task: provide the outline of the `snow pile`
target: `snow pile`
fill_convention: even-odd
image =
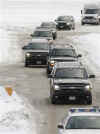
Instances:
[[[12,96],[8,96],[3,87],[0,87],[0,134],[36,134],[36,131],[35,120],[32,116],[31,109],[30,107],[27,108],[25,104],[14,91]],[[34,112],[36,112],[36,111],[33,107]]]
[[[21,56],[22,58],[22,52],[20,46],[18,44],[18,37],[13,35],[14,36],[10,36],[10,34],[14,34],[15,33],[11,33],[6,31],[2,29],[0,29],[0,63],[12,64],[13,62],[13,64],[21,61],[22,60]]]
[[[85,53],[83,54],[86,54],[89,58],[90,59],[96,64],[98,65],[96,66],[100,66],[100,34],[97,33],[95,34],[96,33],[92,34],[93,33],[89,34],[80,36],[75,37],[77,36],[74,37],[74,42],[77,44],[79,49]]]

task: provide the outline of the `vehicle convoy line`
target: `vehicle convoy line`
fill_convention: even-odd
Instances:
[[[42,134],[46,133],[51,134],[51,133],[53,134],[57,133],[57,125],[64,115],[65,114],[66,114],[69,108],[74,107],[86,107],[83,105],[52,105],[50,101],[49,96],[50,92],[49,81],[46,76],[46,70],[42,68],[26,68],[28,69],[23,68],[28,71],[27,74],[27,76],[30,71],[31,75],[31,80],[30,78],[30,74],[28,77],[28,81],[25,83],[24,83],[26,86],[25,89],[23,90],[26,90],[25,92],[23,91],[19,91],[23,96],[23,92],[25,96],[27,98],[31,104],[32,105],[34,105],[43,115],[43,121],[40,120],[37,125],[38,127],[38,134]],[[83,35],[88,33],[80,30],[80,32],[68,31],[59,31],[58,33],[58,37],[56,41],[54,42],[57,42],[70,43],[74,45],[72,39],[73,36],[77,34],[78,35]],[[96,78],[95,81],[91,81],[93,82],[93,105],[99,105],[100,98],[100,94],[98,94],[100,82],[99,80],[98,85],[96,85]],[[86,65],[91,67],[91,63],[87,62],[88,65]],[[29,82],[32,85],[28,87]],[[85,58],[83,55],[83,59]],[[34,82],[34,84],[32,83],[31,82]],[[25,82],[27,80],[26,78]],[[26,88],[26,87],[29,88],[27,89]],[[95,74],[95,69],[94,71]],[[100,75],[100,72],[98,72],[99,73]],[[87,60],[89,60],[88,58]],[[95,68],[95,64],[94,67]]]
[[[57,132],[57,125],[61,120],[68,112],[68,109],[72,107],[89,107],[86,105],[76,105],[78,104],[70,105],[52,105],[49,98],[50,94],[50,89],[49,80],[47,77],[45,68],[34,68],[30,67],[26,68],[24,66],[24,62],[20,63],[18,63],[14,65],[5,65],[1,66],[0,73],[1,77],[0,78],[0,83],[2,83],[4,85],[11,85],[16,91],[19,95],[25,97],[29,103],[33,106],[40,112],[40,116],[42,116],[42,118],[38,117],[38,115],[37,114],[33,114],[34,117],[35,115],[37,119],[36,123],[37,127],[37,134],[56,134]],[[74,46],[72,39],[76,34],[80,36],[88,33],[84,32],[83,27],[77,25],[76,29],[80,29],[80,32],[77,31],[79,30],[73,31],[59,31],[58,33],[57,40],[54,42],[60,42],[73,44]],[[99,105],[100,99],[100,93],[99,89],[100,85],[100,70],[98,69],[98,77],[93,80],[92,79],[93,85],[93,104],[91,105]],[[18,35],[17,33],[16,36],[18,36],[19,41],[18,44],[22,46],[27,44],[30,41],[29,34],[26,34],[26,32],[20,35],[20,30]],[[91,67],[91,62],[87,62],[88,65],[87,66]],[[88,29],[92,29],[92,27],[84,26]],[[94,75],[97,70],[97,69],[93,69],[94,73]],[[83,58],[82,59],[86,58],[83,54]],[[11,34],[12,39],[13,38],[13,34]],[[94,68],[96,68],[96,66],[94,63]],[[90,33],[92,33],[91,30]],[[86,60],[89,61],[89,59]]]

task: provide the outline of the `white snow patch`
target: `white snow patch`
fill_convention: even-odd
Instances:
[[[96,65],[100,67],[100,34],[98,33],[92,33],[90,34],[78,36],[75,36],[73,41],[76,42],[80,50],[84,52],[84,54],[88,55],[88,56]]]
[[[8,96],[6,92],[5,91],[4,87],[0,87],[0,134],[36,134],[36,127],[35,116],[38,112],[34,109],[36,108],[27,107],[24,101],[22,101],[22,100],[14,91],[12,96]],[[32,112],[34,112],[34,117],[31,115],[33,115]]]
[[[10,36],[10,32],[6,31],[7,30],[0,29],[0,63],[4,63],[5,65],[5,63],[10,64],[14,63],[13,64],[21,61],[22,60],[21,56],[22,58],[22,52],[21,48],[18,44],[18,37],[13,35],[14,36]]]

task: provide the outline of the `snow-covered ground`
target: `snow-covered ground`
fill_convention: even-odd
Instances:
[[[5,29],[0,29],[0,63],[8,64],[9,63],[13,63],[13,64],[19,61],[21,61],[22,54],[20,46],[16,43],[18,43],[18,37],[13,35],[13,39],[12,37],[9,32],[10,31],[3,30]]]
[[[75,36],[73,41],[76,43],[77,43],[78,46],[77,47],[82,51],[84,51],[82,52],[92,60],[90,61],[93,61],[96,65],[100,67],[100,33],[90,33],[92,34],[88,34],[79,36]]]
[[[33,111],[35,115],[39,113],[35,110],[36,109],[32,107],[27,104],[27,106],[24,101],[25,100],[23,100],[17,95],[15,91],[14,90],[12,96],[8,96],[7,92],[6,92],[5,88],[0,86],[0,133],[3,134],[36,134],[36,128],[35,117],[33,117]]]

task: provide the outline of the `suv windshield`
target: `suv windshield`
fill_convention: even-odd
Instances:
[[[48,44],[44,43],[30,43],[29,45],[24,48],[29,49],[33,49],[37,50],[35,49],[40,50],[38,49],[42,50],[40,49],[44,50],[48,50]]]
[[[76,117],[71,117],[66,125],[66,127],[64,128],[69,129],[100,129],[100,116],[74,116]]]
[[[50,31],[35,31],[34,34],[35,37],[52,37],[52,35]]]
[[[83,68],[58,68],[57,70],[56,68],[55,77],[56,78],[66,78],[70,79],[74,78],[81,79],[87,78],[87,74],[85,69]]]
[[[60,16],[60,18],[59,16],[57,20],[59,21],[63,21],[67,20],[67,17],[63,16]]]
[[[42,22],[41,27],[45,27],[56,28],[56,25],[52,23],[43,23]]]
[[[61,56],[72,57],[76,57],[76,54],[74,50],[72,49],[53,49],[51,53],[51,56]]]
[[[86,9],[85,12],[85,14],[97,14],[99,11],[99,9]]]

